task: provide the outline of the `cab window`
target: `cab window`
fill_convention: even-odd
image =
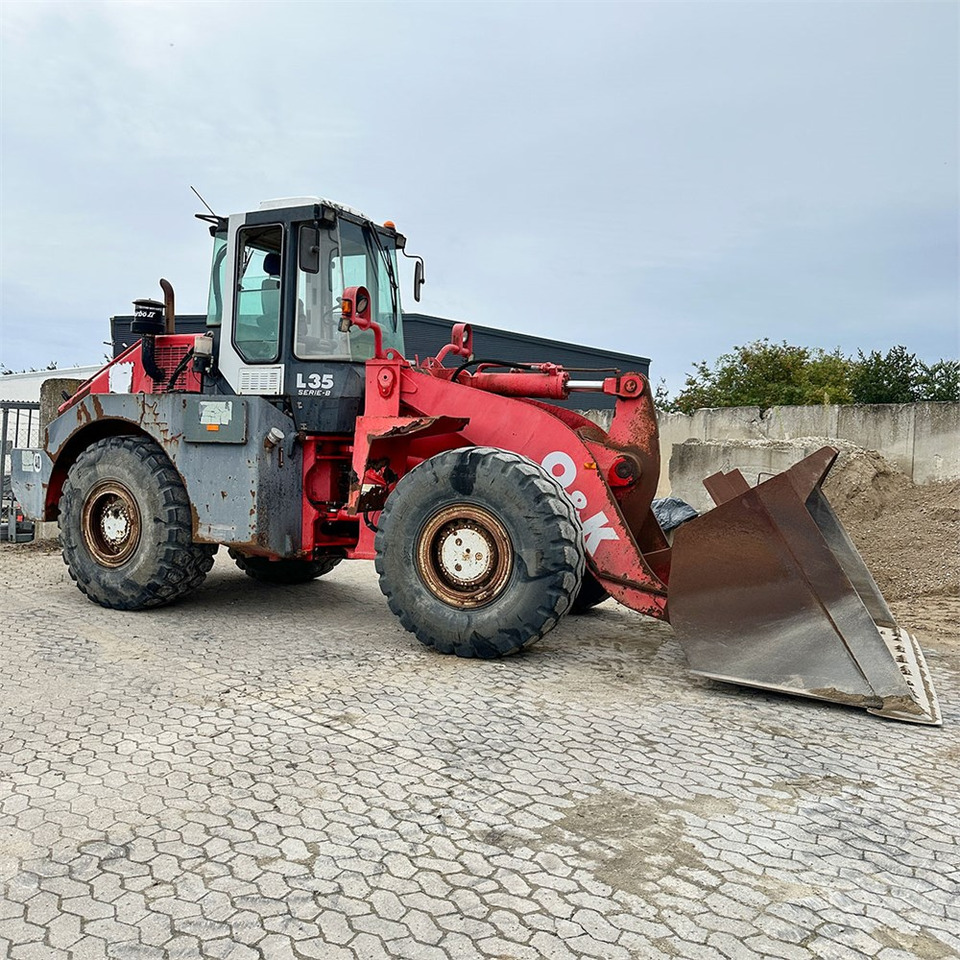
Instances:
[[[279,225],[241,228],[238,232],[237,284],[234,317],[234,341],[238,351],[248,362],[262,362],[275,361],[279,355],[283,230]]]

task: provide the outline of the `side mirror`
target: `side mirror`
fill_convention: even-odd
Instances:
[[[462,357],[469,360],[473,354],[472,326],[468,323],[460,323],[453,326],[451,333],[451,342],[443,346],[435,359],[435,363],[442,366],[444,359],[450,355]]]
[[[470,358],[473,353],[473,347],[472,328],[469,323],[462,323],[453,325],[451,336],[451,342],[454,348],[451,352],[461,357]]]
[[[366,330],[371,328],[370,294],[365,286],[352,286],[344,290],[340,303],[342,317],[339,326],[340,332],[347,332],[352,324],[362,330]]]
[[[302,225],[299,230],[298,251],[298,258],[300,270],[307,273],[316,274],[320,269],[320,257],[319,230],[313,226]]]
[[[382,330],[379,324],[372,320],[370,294],[365,286],[352,286],[345,289],[340,299],[342,316],[339,327],[341,332],[348,332],[352,324],[361,330],[372,330],[374,338],[374,356],[378,359],[384,358],[382,338]]]
[[[423,264],[422,260],[417,260],[415,264],[413,285],[414,289],[414,301],[419,302],[421,298],[421,288],[425,281],[424,275]]]

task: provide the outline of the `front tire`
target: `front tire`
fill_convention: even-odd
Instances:
[[[70,469],[60,499],[60,537],[64,561],[73,580],[88,598],[104,607],[125,610],[138,610],[166,604],[196,589],[211,569],[217,546],[193,543],[190,503],[180,477],[160,447],[148,437],[118,436],[103,439],[84,450]]]
[[[572,505],[555,480],[529,459],[497,448],[478,447],[442,452],[419,465],[399,482],[383,509],[375,542],[381,589],[403,626],[429,648],[463,657],[491,658],[513,653],[545,635],[569,609],[580,588],[585,562],[582,530]]]

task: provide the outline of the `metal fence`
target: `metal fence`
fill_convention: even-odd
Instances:
[[[0,458],[0,494],[5,502],[11,497],[10,479],[11,451],[15,449],[40,446],[40,402],[0,400],[0,435],[3,441],[3,454]]]

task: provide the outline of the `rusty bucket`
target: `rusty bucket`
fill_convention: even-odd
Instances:
[[[942,724],[937,699],[921,649],[913,637],[898,626],[864,562],[820,488],[839,452],[826,446],[784,472],[751,489],[739,471],[717,474],[703,481],[718,507],[677,529],[673,547],[668,613],[693,673],[714,679],[860,707],[882,717],[932,725]]]

